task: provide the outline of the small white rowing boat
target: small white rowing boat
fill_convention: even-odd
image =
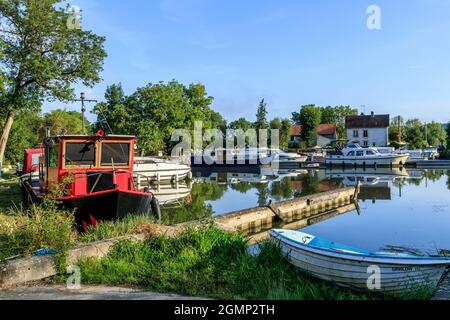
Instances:
[[[339,244],[298,231],[286,230],[271,230],[269,235],[279,243],[282,251],[286,255],[289,262],[302,271],[307,273],[314,277],[334,283],[338,285],[358,290],[370,291],[397,294],[411,291],[421,287],[436,288],[439,282],[450,263],[450,258],[444,257],[427,257],[401,253],[381,252],[373,253]]]

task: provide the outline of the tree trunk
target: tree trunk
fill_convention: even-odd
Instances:
[[[7,115],[7,118],[5,123],[3,129],[2,135],[0,141],[0,163],[2,163],[4,159],[4,155],[7,143],[9,136],[13,123],[14,117],[15,115],[13,111],[9,111]]]

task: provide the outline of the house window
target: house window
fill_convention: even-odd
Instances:
[[[358,138],[359,136],[359,131],[357,130],[353,130],[353,136],[354,138]]]
[[[368,141],[364,141],[363,144],[366,148],[367,147],[369,146],[369,142]]]
[[[368,135],[368,130],[364,130],[363,133],[364,138],[368,138],[369,134]]]

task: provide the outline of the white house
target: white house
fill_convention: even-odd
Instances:
[[[345,124],[347,132],[347,140],[352,143],[357,143],[364,147],[381,147],[388,146],[389,142],[389,135],[390,115],[375,115],[372,111],[371,115],[347,116],[345,120]]]

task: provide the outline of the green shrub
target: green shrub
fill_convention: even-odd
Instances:
[[[37,250],[45,248],[50,248],[58,250],[64,250],[74,244],[76,236],[73,230],[74,218],[73,213],[51,207],[31,206],[28,210],[16,209],[12,209],[6,214],[0,214],[0,259],[4,259],[19,254],[27,255]]]

